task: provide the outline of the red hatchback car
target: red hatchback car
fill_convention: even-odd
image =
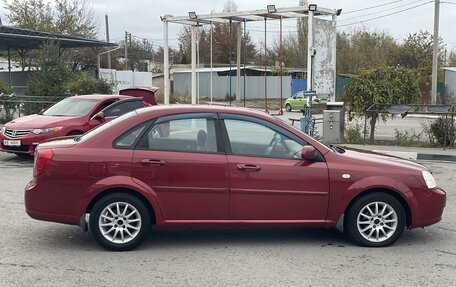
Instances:
[[[405,228],[423,227],[440,221],[446,200],[446,193],[438,187],[430,171],[420,164],[398,158],[357,152],[336,147],[327,147],[293,127],[267,114],[252,110],[226,107],[182,106],[161,106],[152,108],[142,108],[119,117],[77,138],[54,140],[39,145],[35,158],[33,179],[25,188],[26,211],[32,218],[81,226],[84,230],[88,229],[99,244],[110,250],[131,250],[144,240],[152,225],[159,227],[280,225],[310,227],[337,227],[344,230],[355,243],[365,246],[388,246],[398,239]]]

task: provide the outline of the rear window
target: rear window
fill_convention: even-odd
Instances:
[[[88,139],[111,127],[124,120],[128,118],[132,117],[137,114],[136,113],[135,111],[132,111],[114,119],[108,122],[98,126],[79,137],[74,140],[79,141],[83,141]]]

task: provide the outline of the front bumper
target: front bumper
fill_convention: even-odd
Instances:
[[[50,138],[55,137],[60,135],[53,134],[52,136],[48,134],[40,135],[36,135],[31,132],[26,136],[21,138],[13,139],[7,137],[3,134],[0,133],[0,151],[12,153],[16,153],[34,155],[36,147],[38,144]],[[10,146],[4,145],[4,140],[21,140],[21,146]]]
[[[435,189],[421,190],[413,192],[414,198],[412,209],[412,223],[411,228],[422,227],[431,225],[441,221],[444,208],[446,204],[446,193],[443,189],[437,188],[433,188]]]

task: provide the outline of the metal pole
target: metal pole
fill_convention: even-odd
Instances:
[[[168,23],[165,19],[165,21],[163,21],[164,41],[163,51],[164,57],[163,62],[164,60],[164,104],[167,105],[170,103],[170,95],[169,66],[169,56],[168,35]]]
[[[280,68],[280,108],[279,115],[283,115],[283,63],[283,40],[282,33],[283,35],[282,24],[283,16],[280,16],[280,58],[279,62]]]
[[[337,86],[336,88],[337,76],[337,70],[335,66],[334,71],[334,76],[333,89],[334,93],[331,95],[330,96],[330,100],[331,102],[335,102],[336,100],[336,92]],[[333,25],[337,27],[337,16],[335,13],[332,17],[333,23]],[[335,52],[331,54],[334,58],[334,63],[337,63],[337,52]],[[336,39],[336,45],[335,49],[337,46],[337,36]]]
[[[100,53],[100,48],[98,48],[96,49],[97,57],[97,69],[96,78],[99,79],[100,79],[100,69],[101,63],[100,65],[101,60]]]
[[[109,42],[110,40],[109,31],[109,27],[108,16],[109,15],[105,14],[105,18],[106,34],[106,41]],[[108,69],[111,70],[111,53],[109,52],[107,53]]]
[[[200,59],[199,40],[200,42],[199,35],[199,25],[197,22],[196,33],[196,39],[197,57],[197,104],[199,104],[200,92],[200,72],[199,74]]]
[[[229,24],[229,101],[231,107],[232,101],[232,20],[230,17]]]
[[[8,58],[8,65],[9,77],[8,79],[9,83],[10,88],[11,86],[12,79],[11,72],[11,59],[10,54],[10,50],[9,46],[7,50]]]
[[[211,105],[213,101],[213,62],[213,25],[211,21],[210,38],[210,101]]]
[[[196,26],[191,26],[191,51],[192,55],[191,60],[191,79],[192,85],[191,83],[192,88],[191,93],[191,102],[193,105],[196,104],[197,89],[196,68],[196,56],[197,58],[196,51]]]
[[[128,62],[128,50],[127,46],[128,40],[128,33],[129,32],[125,31],[125,40],[124,47],[125,63],[125,70],[127,70]],[[166,23],[165,21],[164,23]]]
[[[243,96],[244,104],[244,108],[246,105],[246,20],[244,17],[244,62],[243,60],[244,68],[244,76],[243,74],[244,80]]]
[[[312,66],[313,52],[313,22],[314,12],[312,11],[308,11],[308,45],[307,66],[307,90],[312,92],[313,88],[312,72],[313,68]]]
[[[241,63],[241,48],[242,40],[241,42],[242,36],[242,27],[239,22],[237,25],[238,25],[237,51],[237,82],[236,97],[236,101],[240,102],[241,96],[241,78],[240,71],[241,71],[240,67]]]
[[[439,38],[439,16],[440,0],[435,0],[434,21],[433,47],[433,56],[432,71],[431,104],[436,104],[437,92],[437,80],[438,64],[438,60]]]
[[[264,43],[264,89],[265,107],[265,112],[268,112],[267,97],[267,19],[265,16],[264,21],[265,24],[264,29],[264,38],[265,36]]]

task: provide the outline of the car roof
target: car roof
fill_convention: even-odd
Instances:
[[[96,94],[92,94],[90,95],[78,95],[70,97],[71,98],[90,99],[106,100],[111,99],[117,99],[132,98],[131,96],[117,95],[112,95]]]
[[[178,114],[181,113],[191,113],[195,112],[204,113],[232,113],[244,115],[248,115],[263,118],[271,118],[272,116],[262,111],[257,110],[249,108],[234,107],[230,106],[212,105],[192,105],[180,104],[178,105],[166,105],[152,106],[139,109],[137,111],[138,114],[145,114],[152,113],[156,115]]]

